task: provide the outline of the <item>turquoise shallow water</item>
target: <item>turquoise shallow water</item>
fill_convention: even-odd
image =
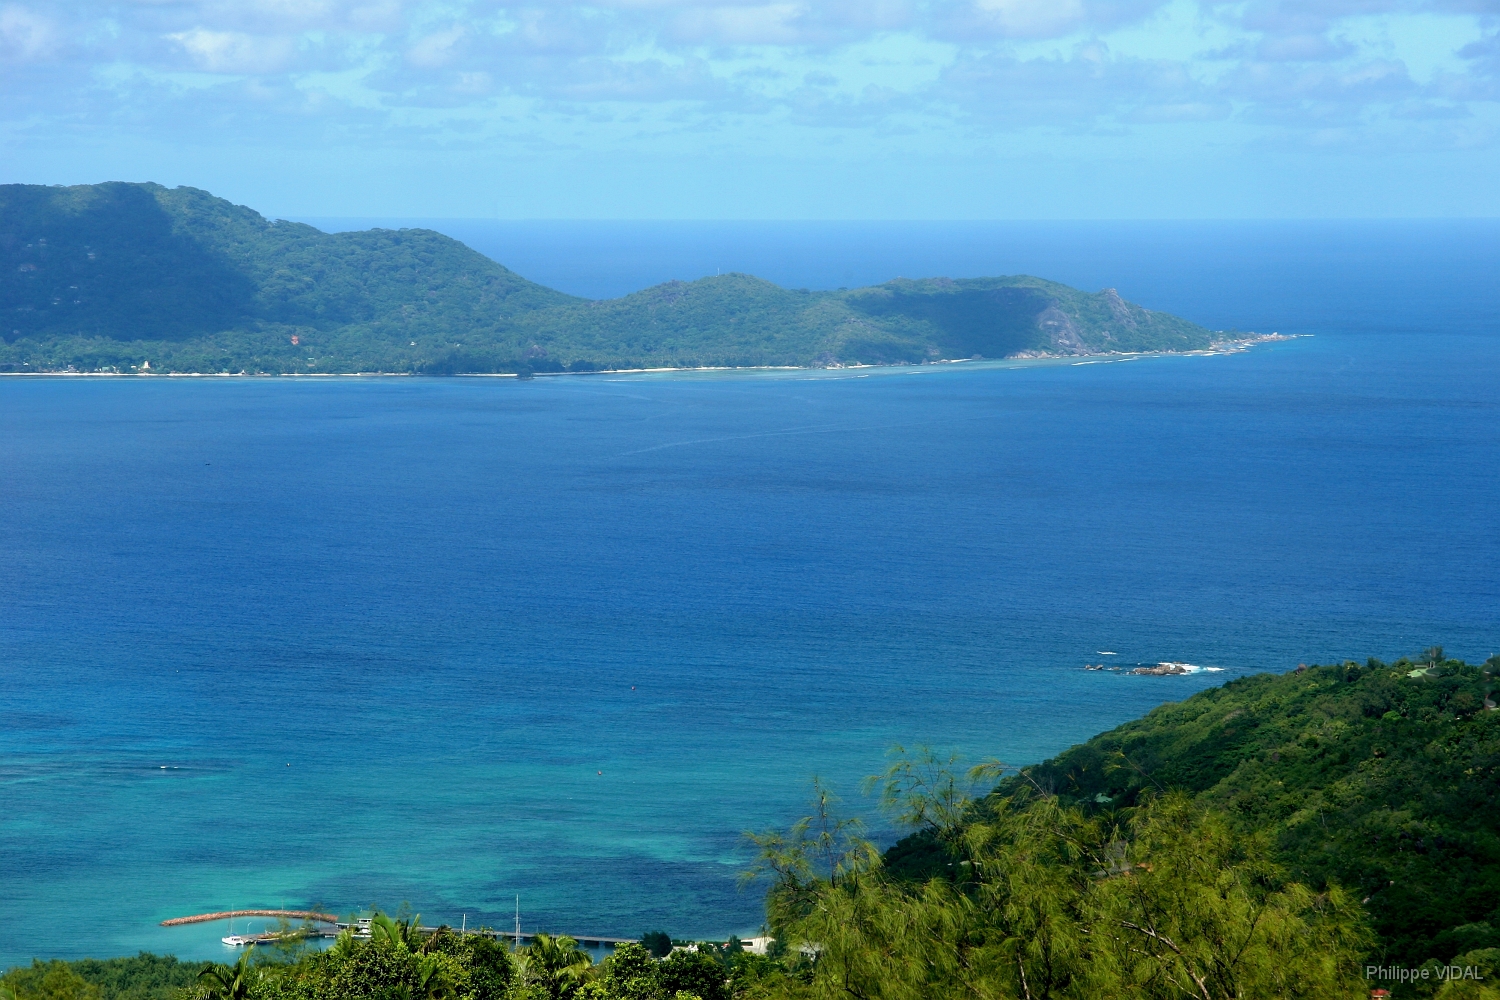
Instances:
[[[985,365],[855,372],[451,380],[0,380],[0,594],[0,901],[0,961],[154,950],[217,958],[223,926],[162,930],[162,918],[234,906],[410,904],[428,920],[508,923],[518,893],[527,926],[618,935],[660,925],[681,936],[750,931],[761,922],[757,895],[736,890],[744,829],[794,820],[813,774],[830,778],[858,809],[857,784],[898,740],[1027,762],[1227,676],[1317,660],[1409,653],[1435,641],[1473,658],[1496,650],[1500,352],[1489,313],[1442,320],[1395,302],[1378,323],[1304,325],[1319,335],[1239,354],[1082,365]],[[1104,649],[1129,662],[1177,659],[1226,668],[1222,674],[1144,679],[1080,671]]]

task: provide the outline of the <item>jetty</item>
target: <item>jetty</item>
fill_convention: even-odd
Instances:
[[[183,925],[244,917],[266,917],[308,920],[326,923],[337,923],[338,916],[314,911],[267,909],[246,909],[223,911],[168,919],[159,923],[162,927]]]

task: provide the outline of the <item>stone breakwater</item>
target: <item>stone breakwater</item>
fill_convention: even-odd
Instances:
[[[174,926],[243,917],[269,917],[311,920],[327,922],[337,922],[338,916],[307,910],[253,909],[222,911],[211,913],[174,918],[162,921],[160,926]]]

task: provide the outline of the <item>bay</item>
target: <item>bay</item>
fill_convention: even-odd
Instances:
[[[506,379],[0,379],[0,898],[13,918],[0,933],[0,963],[153,950],[220,958],[222,926],[159,929],[163,918],[230,907],[411,905],[425,920],[509,925],[518,894],[526,926],[624,936],[660,925],[679,937],[747,933],[760,925],[760,897],[735,886],[748,857],[741,831],[795,820],[816,774],[867,813],[858,785],[895,742],[1025,763],[1230,676],[1310,662],[1412,653],[1434,642],[1473,660],[1500,647],[1497,377],[1497,228],[1491,223],[1374,226],[1097,224],[1036,230],[1033,249],[979,229],[962,264],[1120,287],[1125,296],[1211,324],[1313,335],[1233,355],[1084,363],[987,363],[923,368]],[[529,276],[572,268],[580,286],[704,272],[658,229],[566,229],[508,230]],[[745,227],[703,231],[752,262],[793,246],[814,262],[863,244],[868,271],[955,254],[952,230]],[[1128,663],[1176,659],[1225,669],[1176,679],[1083,672],[1104,649]],[[845,279],[805,264],[802,283]]]

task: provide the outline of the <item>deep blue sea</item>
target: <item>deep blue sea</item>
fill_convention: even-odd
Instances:
[[[221,958],[224,924],[163,930],[164,917],[249,906],[413,907],[425,921],[510,924],[517,895],[526,927],[624,936],[659,926],[680,937],[745,933],[761,925],[760,896],[735,887],[749,856],[741,832],[796,820],[815,774],[842,790],[850,811],[870,812],[858,786],[896,742],[1027,763],[1201,688],[1252,671],[1415,652],[1435,642],[1471,660],[1500,649],[1500,224],[632,224],[436,222],[525,275],[582,294],[613,295],[660,280],[747,269],[792,286],[831,287],[920,274],[1032,273],[1124,296],[1214,326],[1311,335],[1233,355],[1087,363],[983,363],[923,368],[501,379],[0,379],[0,963],[153,950]],[[1184,660],[1224,671],[1158,679],[1082,671],[1106,649],[1126,663]]]

